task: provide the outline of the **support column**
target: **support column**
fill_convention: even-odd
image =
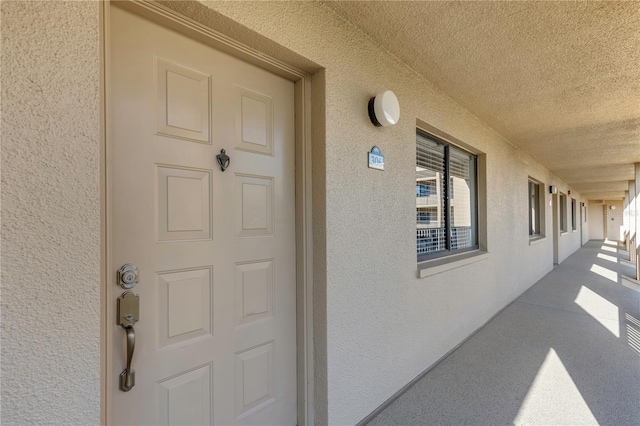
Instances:
[[[638,236],[638,230],[640,230],[640,163],[635,163],[635,176],[633,196],[634,200],[634,206],[632,222],[635,222],[634,231],[635,235],[634,242],[634,256],[633,260],[636,265],[636,279],[640,281],[640,239]]]
[[[636,255],[635,257],[636,247],[636,197],[636,189],[635,180],[628,182],[629,192],[629,213],[630,217],[629,226],[629,261],[634,262],[635,264]]]
[[[625,190],[625,196],[623,202],[623,227],[624,233],[625,251],[629,252],[630,243],[629,238],[630,240],[630,215],[629,196],[629,192]]]

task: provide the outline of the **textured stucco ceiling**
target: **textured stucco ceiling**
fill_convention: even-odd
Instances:
[[[414,2],[326,1],[326,5],[360,28],[384,48],[428,79],[486,123],[540,162],[590,199],[623,198],[628,180],[633,180],[633,163],[640,162],[640,2]]]

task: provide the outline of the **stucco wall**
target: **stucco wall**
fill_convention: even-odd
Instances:
[[[583,244],[590,240],[589,226],[588,219],[588,200],[583,200],[582,203],[584,203],[584,207],[581,207],[582,213],[582,240]]]
[[[214,28],[222,28],[272,55],[282,58],[281,46],[324,67],[326,106],[326,137],[324,170],[314,170],[314,180],[324,175],[326,227],[321,237],[326,245],[326,344],[328,424],[355,424],[550,270],[552,266],[551,207],[546,208],[547,239],[530,247],[527,231],[527,175],[546,183],[567,187],[542,166],[514,147],[433,86],[320,3],[201,2],[210,10],[173,2],[164,3]],[[424,279],[416,279],[415,228],[415,131],[417,118],[486,153],[487,165],[488,245],[490,256],[487,260]],[[400,100],[402,115],[399,125],[389,128],[374,128],[368,120],[366,107],[369,97],[385,89],[393,90]],[[366,168],[366,154],[376,144],[385,156],[384,173]],[[561,244],[563,257],[580,245],[577,232]],[[229,21],[240,23],[245,29],[240,30]]]
[[[558,264],[563,261],[573,253],[581,246],[580,235],[580,202],[587,202],[581,196],[567,186],[563,182],[557,181],[552,184],[558,186],[558,191],[566,195],[566,210],[567,218],[566,222],[567,228],[566,232],[558,232],[559,237],[558,244]],[[572,230],[572,221],[571,202],[572,198],[576,199],[576,216],[575,220],[576,230]],[[558,210],[560,207],[558,204]]]
[[[623,201],[607,201],[607,211],[605,220],[607,224],[607,238],[611,240],[623,241],[624,237],[623,224]]]
[[[588,225],[591,239],[607,239],[623,241],[624,237],[624,219],[625,209],[623,201],[615,200],[603,200],[603,203],[589,202],[589,210]],[[615,209],[611,210],[612,205]]]
[[[558,187],[565,185],[527,155],[518,150],[437,89],[322,4],[303,2],[209,2],[197,3],[166,2],[171,7],[281,59],[311,70],[324,69],[313,79],[314,193],[314,319],[316,323],[316,404],[329,407],[318,411],[317,423],[352,424],[359,421],[549,271],[552,267],[551,208],[546,207],[546,240],[530,246],[527,231],[527,176]],[[99,80],[98,5],[93,2],[2,2],[2,108],[3,112],[2,195],[3,230],[2,363],[2,420],[6,423],[97,423],[99,411]],[[415,120],[424,121],[487,155],[488,259],[424,279],[416,279],[415,226]],[[401,123],[391,128],[374,128],[369,121],[365,104],[371,96],[387,88],[395,91],[401,103]],[[384,173],[366,168],[366,154],[376,144],[386,157]],[[576,246],[567,244],[564,255]]]
[[[20,424],[97,424],[100,412],[99,363],[100,344],[99,313],[100,232],[99,139],[99,11],[97,2],[33,2],[1,1],[2,73],[2,108],[2,306],[1,421],[3,425]]]

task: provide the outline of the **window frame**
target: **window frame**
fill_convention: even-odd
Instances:
[[[559,198],[558,196],[559,204],[559,227],[561,233],[566,233],[568,229],[567,222],[567,195],[563,193],[559,193]]]
[[[545,237],[544,226],[545,222],[543,214],[544,212],[544,184],[532,177],[528,177],[528,204],[529,214],[528,212],[529,220],[529,239],[531,240],[540,239]],[[538,232],[535,234],[532,224],[532,207],[535,202],[536,223]],[[537,190],[537,197],[533,203],[531,191],[533,185]]]
[[[479,187],[478,155],[463,147],[443,139],[427,131],[417,128],[416,134],[441,144],[444,146],[445,167],[443,179],[446,183],[443,188],[445,192],[444,197],[443,209],[445,217],[444,223],[445,227],[445,243],[446,249],[434,253],[417,255],[417,263],[456,255],[467,252],[478,250],[480,248]],[[451,213],[450,192],[452,192],[450,177],[450,145],[472,156],[474,161],[474,181],[473,196],[475,213],[473,217],[475,221],[474,228],[476,244],[462,249],[451,249]],[[417,156],[417,140],[416,142],[416,158]]]
[[[584,208],[584,223],[587,223],[588,221],[587,215],[588,207],[587,202],[583,202],[581,206],[581,208]]]
[[[577,231],[577,201],[575,198],[571,198],[571,211],[572,227],[572,231]]]

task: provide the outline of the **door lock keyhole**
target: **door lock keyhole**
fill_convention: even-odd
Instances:
[[[138,277],[139,271],[137,267],[131,264],[124,264],[117,272],[117,282],[121,287],[125,289],[132,289],[139,280]]]

